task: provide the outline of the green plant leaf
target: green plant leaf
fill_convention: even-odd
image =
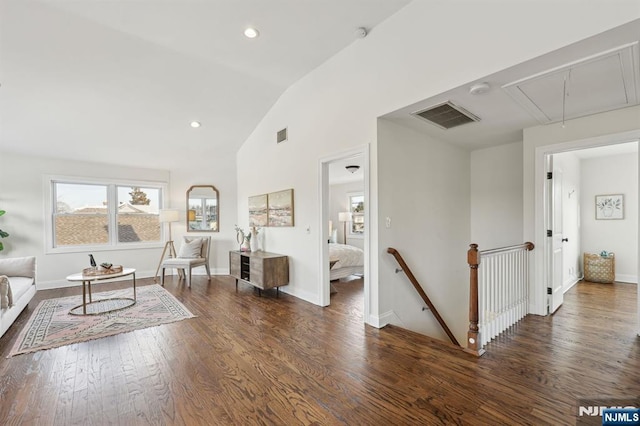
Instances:
[[[0,211],[0,216],[4,215],[6,212],[7,211],[1,210]]]
[[[9,236],[9,234],[7,232],[3,231],[0,229],[0,236],[1,238],[5,238]]]
[[[0,242],[0,250],[1,252],[4,248],[2,242]]]

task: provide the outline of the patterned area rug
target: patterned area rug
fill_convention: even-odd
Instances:
[[[195,317],[190,311],[161,286],[155,285],[137,287],[137,300],[134,306],[113,312],[98,315],[78,316],[69,314],[70,309],[82,303],[82,296],[73,296],[41,301],[21,332],[8,357],[62,346],[168,323]],[[106,298],[121,298],[132,297],[132,288],[92,294],[94,301]]]

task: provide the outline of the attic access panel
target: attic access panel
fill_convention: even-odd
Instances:
[[[433,124],[442,129],[446,130],[469,123],[480,121],[478,117],[462,108],[450,102],[445,102],[445,103],[437,105],[412,113],[414,116]]]
[[[635,105],[638,103],[638,43],[636,42],[588,57],[520,80],[503,86],[503,89],[541,124],[547,124],[589,115]]]

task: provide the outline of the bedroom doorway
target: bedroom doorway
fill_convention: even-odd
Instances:
[[[320,160],[320,194],[321,218],[319,246],[321,252],[319,266],[321,306],[328,306],[333,303],[354,303],[354,315],[361,311],[363,322],[367,322],[370,306],[369,302],[370,286],[368,269],[369,265],[369,232],[368,227],[369,219],[368,198],[369,200],[368,169],[369,160],[368,145],[353,150],[345,151]]]

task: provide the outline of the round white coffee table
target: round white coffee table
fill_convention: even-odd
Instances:
[[[66,277],[67,280],[73,282],[82,282],[83,299],[83,303],[72,308],[68,313],[72,315],[97,315],[115,311],[133,306],[136,302],[136,288],[135,269],[131,268],[123,268],[121,272],[109,273],[105,273],[97,275],[91,275],[80,273],[73,274]],[[93,301],[92,299],[91,282],[113,279],[130,275],[133,277],[133,298],[122,297],[114,298],[109,298]],[[87,303],[87,292],[89,301]]]

